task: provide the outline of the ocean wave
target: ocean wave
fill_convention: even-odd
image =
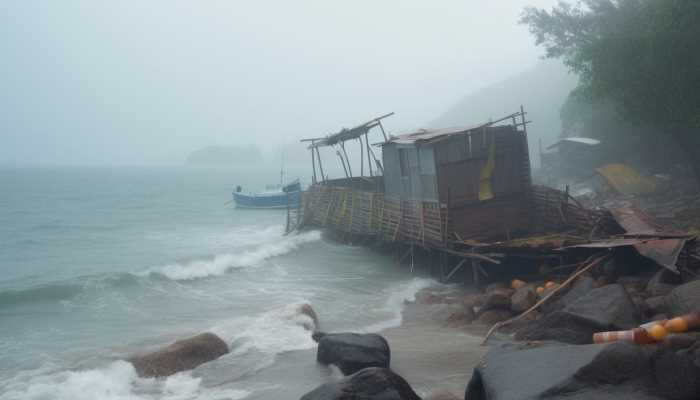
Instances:
[[[15,290],[13,289],[0,292],[0,309],[13,307],[23,304],[29,303],[50,302],[66,300],[70,300],[79,294],[83,286],[79,284],[63,283],[61,284],[49,284],[31,287],[26,289],[21,289]]]
[[[11,289],[0,292],[0,309],[9,308],[31,303],[57,302],[71,300],[75,298],[88,289],[93,288],[100,290],[114,288],[119,288],[137,284],[139,277],[128,273],[121,273],[119,274],[111,274],[87,276],[79,277],[69,281],[48,283],[21,289]]]
[[[400,326],[403,321],[403,310],[405,306],[405,302],[413,302],[417,293],[421,290],[436,284],[435,280],[423,278],[413,278],[411,281],[394,286],[388,290],[388,298],[380,311],[389,314],[390,318],[367,326],[361,331],[373,333]]]
[[[277,355],[288,351],[311,349],[317,344],[312,340],[310,327],[315,327],[315,323],[312,318],[301,312],[301,307],[308,303],[304,301],[297,301],[252,317],[235,318],[213,327],[209,330],[221,337],[229,343],[231,350],[231,355],[236,357],[253,354],[256,356],[256,369],[260,369],[273,363]]]
[[[225,399],[239,400],[249,396],[250,392],[246,390],[220,387],[209,388],[202,385],[202,378],[193,376],[186,372],[173,375],[165,379],[139,378],[133,366],[126,361],[115,361],[101,368],[78,371],[60,370],[52,366],[44,366],[36,370],[21,373],[12,378],[0,383],[0,400],[92,400],[96,399],[107,400],[178,400],[191,399],[206,400]]]
[[[304,244],[316,241],[321,239],[321,234],[317,231],[307,232],[289,236],[280,236],[278,230],[276,235],[267,235],[265,242],[256,241],[257,245],[251,249],[242,251],[236,254],[220,254],[211,259],[172,264],[147,269],[143,275],[159,274],[173,280],[190,280],[214,276],[222,275],[234,268],[253,267],[267,259],[285,254],[294,251]]]

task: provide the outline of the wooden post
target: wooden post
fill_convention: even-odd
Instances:
[[[367,149],[367,159],[370,177],[373,177],[372,162],[370,157],[371,153],[371,148],[368,140],[368,136],[366,132],[365,134],[365,142]]]
[[[480,287],[479,266],[479,262],[475,260],[470,260],[470,263],[472,267],[473,281],[473,283],[474,287],[478,289]]]
[[[340,142],[340,146],[343,152],[344,157],[347,162],[347,166],[349,175],[349,177],[352,177],[353,175],[351,167],[351,164],[347,155],[346,148],[345,150],[344,142]]]
[[[361,177],[364,176],[364,145],[362,141],[362,136],[360,136],[356,139],[358,139],[360,146],[360,156],[361,154],[360,165],[361,166],[360,175]]]
[[[314,152],[314,147],[311,148],[311,156],[313,173],[312,182],[314,184],[317,182],[316,169],[315,157]],[[312,140],[311,143],[312,147],[313,146],[315,142],[315,140]]]
[[[520,108],[521,112],[521,115],[523,127],[523,131],[525,135],[526,138],[527,136],[527,125],[526,121],[524,108],[522,104]]]
[[[342,155],[339,151],[336,151],[336,153],[340,160],[343,167],[346,178],[350,177],[349,176],[345,161]]]
[[[325,175],[323,170],[322,163],[320,156],[320,153],[318,147],[315,147],[316,155],[318,162],[321,175],[321,180],[324,181],[325,181]]]
[[[378,121],[378,124],[382,132],[383,136],[385,140],[385,142],[388,142],[388,138],[386,133],[381,122],[382,121]]]

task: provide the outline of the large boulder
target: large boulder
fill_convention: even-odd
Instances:
[[[511,400],[544,398],[553,399],[656,399],[647,383],[650,379],[650,360],[640,348],[627,343],[611,343],[613,344],[574,346],[544,346],[532,348],[497,347],[490,350],[475,370],[466,390],[465,400]]]
[[[477,320],[478,324],[486,325],[490,326],[503,321],[510,319],[512,316],[511,312],[507,309],[490,309],[480,314]]]
[[[665,296],[656,296],[645,299],[646,306],[649,311],[649,314],[652,315],[664,314],[668,311],[666,309]]]
[[[665,297],[665,307],[669,314],[673,316],[677,316],[692,312],[696,312],[700,311],[700,280],[696,280],[676,287]]]
[[[352,374],[362,369],[370,367],[378,367],[389,368],[390,364],[390,349],[388,343],[385,338],[377,334],[337,333],[327,334],[316,333],[313,338],[318,341],[317,361],[322,364],[334,364],[346,375]]]
[[[700,342],[696,342],[689,347],[677,350],[668,345],[656,354],[653,361],[654,377],[657,383],[659,392],[667,399],[676,400],[683,400],[700,399]]]
[[[403,378],[386,368],[371,367],[363,369],[338,381],[324,384],[302,396],[300,400],[420,400],[420,398]]]
[[[620,330],[633,328],[639,325],[640,321],[640,317],[636,306],[622,285],[617,284],[613,284],[598,288],[590,291],[565,307],[562,311],[568,314],[602,328],[618,329]]]
[[[138,375],[142,377],[161,377],[192,369],[202,364],[216,359],[229,352],[228,346],[222,339],[211,333],[204,333],[196,336],[178,341],[160,350],[147,354],[134,356],[128,360],[133,364]]]
[[[646,286],[646,290],[650,296],[660,296],[667,295],[676,285],[680,283],[680,277],[674,274],[665,268],[661,268],[648,282]]]
[[[589,276],[582,276],[575,280],[568,291],[566,291],[561,295],[559,297],[555,296],[541,306],[540,309],[547,314],[558,311],[575,302],[581,297],[585,295],[590,291],[597,287],[594,279]],[[555,286],[551,288],[547,289],[542,293],[540,297],[543,297],[553,290],[555,290]]]
[[[537,301],[537,295],[535,290],[532,285],[524,285],[515,290],[511,297],[511,310],[518,314],[523,312],[527,310],[533,306]]]
[[[487,310],[499,308],[502,309],[509,309],[511,305],[511,296],[513,293],[513,289],[501,288],[495,288],[486,293],[484,297],[484,302],[481,310]]]
[[[614,284],[591,290],[569,304],[560,311],[556,311],[516,332],[515,338],[519,340],[554,340],[568,343],[579,344],[591,343],[593,333],[601,331],[622,330],[628,329],[638,326],[641,321],[637,307],[621,285]]]

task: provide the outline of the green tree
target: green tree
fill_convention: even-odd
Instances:
[[[615,104],[620,115],[629,122],[649,126],[679,142],[687,152],[696,177],[700,182],[700,0],[582,0],[575,3],[561,1],[549,11],[532,7],[525,8],[520,22],[527,24],[537,43],[545,47],[547,58],[560,58],[581,80],[576,90],[576,95],[591,101],[601,101]]]

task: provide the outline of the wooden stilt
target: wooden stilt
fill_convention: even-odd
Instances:
[[[466,263],[467,259],[462,259],[452,270],[446,277],[444,281],[444,283],[448,283],[450,279],[457,271],[461,269],[464,264]]]

